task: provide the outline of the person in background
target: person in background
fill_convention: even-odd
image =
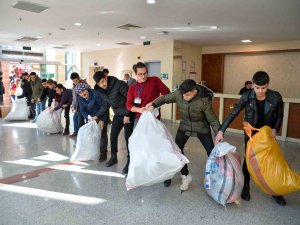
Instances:
[[[36,121],[38,116],[45,108],[45,101],[41,101],[40,98],[40,97],[42,94],[44,88],[41,82],[41,80],[37,75],[35,72],[31,72],[30,75],[32,90],[33,91],[32,96],[31,102],[33,107],[35,108],[35,117],[32,121],[34,124]]]
[[[163,104],[176,103],[179,109],[181,117],[179,127],[176,135],[175,142],[181,150],[182,154],[184,154],[184,147],[190,136],[197,137],[205,149],[208,157],[214,147],[210,126],[216,135],[220,126],[219,120],[213,111],[212,103],[213,97],[213,92],[206,87],[201,85],[197,85],[195,81],[187,78],[176,90],[169,94],[160,97],[146,105],[147,111],[152,111],[156,108],[162,106]],[[182,179],[182,183],[179,188],[183,191],[187,191],[192,180],[192,177],[189,173],[187,164],[181,169]]]
[[[102,72],[103,72],[105,76],[109,76],[109,70],[106,68],[104,68]]]
[[[102,107],[108,107],[103,105],[106,104],[103,100],[101,95],[98,91],[90,89],[89,85],[85,83],[80,83],[75,86],[75,90],[78,95],[78,99],[79,109],[85,120],[90,121],[95,121],[99,124],[101,129],[103,129],[105,123],[107,123],[107,114],[104,114],[100,117],[97,116],[98,112],[100,111]],[[101,141],[103,140],[103,136],[107,133],[102,131],[101,134]],[[100,154],[102,154],[102,148],[100,144]]]
[[[20,81],[20,80],[16,78],[14,79],[10,82],[10,84],[9,93],[11,98],[11,102],[14,102],[15,100],[16,92],[18,85],[19,87]]]
[[[161,95],[165,95],[170,93],[169,89],[159,78],[155,76],[151,77],[148,77],[148,70],[145,64],[141,62],[139,62],[132,67],[137,77],[137,82],[130,87],[128,91],[127,98],[126,106],[128,110],[136,114],[135,124],[137,123],[142,113],[146,110],[145,106],[149,103],[153,101]],[[169,187],[171,184],[171,180],[165,180],[164,183],[165,187]]]
[[[0,76],[0,105],[3,105],[3,95],[5,94],[5,90],[2,76]]]
[[[69,137],[71,137],[72,138],[77,136],[78,131],[80,128],[80,127],[84,125],[84,119],[79,109],[78,96],[78,95],[75,90],[76,85],[77,85],[80,83],[87,83],[86,80],[80,78],[79,74],[77,72],[73,72],[70,77],[73,83],[72,93],[73,97],[72,106],[71,104],[71,109],[74,113],[73,117],[74,131]]]
[[[274,91],[268,88],[270,79],[268,74],[263,71],[259,71],[254,74],[252,79],[253,85],[253,89],[244,93],[228,117],[224,121],[220,128],[215,140],[216,145],[224,139],[224,133],[227,128],[238,114],[245,108],[245,120],[249,123],[254,127],[258,129],[266,125],[272,128],[272,132],[271,136],[275,138],[280,129],[282,123],[283,117],[283,101],[281,96],[279,92]],[[244,186],[241,194],[241,198],[246,201],[250,201],[250,176],[249,172],[247,168],[246,159],[243,164]],[[283,196],[272,196],[276,203],[283,206],[287,204]],[[245,150],[246,150],[249,137],[244,133],[245,141]],[[251,133],[254,134],[255,132]]]
[[[70,111],[70,107],[72,103],[72,91],[71,89],[67,89],[61,84],[57,84],[56,88],[55,89],[57,94],[61,96],[60,102],[58,104],[54,109],[52,108],[50,108],[50,112],[56,111],[62,108],[64,111],[64,115],[66,122],[65,128],[63,134],[64,135],[69,135],[70,131],[69,133],[70,118],[69,115]]]
[[[19,98],[26,98],[28,107],[29,107],[30,111],[29,119],[33,119],[35,115],[34,113],[35,113],[32,107],[31,108],[32,102],[31,104],[32,92],[32,88],[30,82],[30,77],[28,73],[27,72],[23,73],[21,77],[22,81],[21,80],[22,95],[16,97]]]
[[[134,78],[130,77],[131,76],[127,73],[124,74],[124,80],[126,84],[127,82],[128,87],[129,87],[135,83],[136,83],[136,80]]]
[[[130,161],[128,145],[128,140],[131,135],[133,131],[134,121],[135,117],[134,113],[127,110],[126,105],[128,86],[122,81],[113,76],[106,76],[103,72],[99,71],[93,75],[94,81],[101,87],[97,90],[102,94],[104,100],[108,103],[107,107],[103,106],[97,114],[97,117],[100,117],[106,114],[110,106],[114,112],[114,116],[112,121],[111,134],[110,138],[111,142],[111,157],[107,164],[107,168],[117,163],[118,141],[118,137],[121,130],[124,126],[124,134],[126,143],[127,151],[127,156],[128,160],[122,172],[124,174],[128,173],[129,160]],[[107,156],[105,152],[101,152],[100,161],[105,160]]]
[[[243,88],[239,91],[239,95],[243,95],[246,91],[251,90],[252,84],[252,82],[250,81],[246,81]]]

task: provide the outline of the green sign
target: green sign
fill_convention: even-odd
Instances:
[[[54,73],[43,73],[41,76],[41,77],[47,79],[51,79],[49,78],[53,79],[55,75]]]
[[[150,45],[150,41],[146,41],[144,42],[143,43],[144,47],[146,45]]]
[[[161,79],[164,80],[168,80],[168,73],[161,73]]]

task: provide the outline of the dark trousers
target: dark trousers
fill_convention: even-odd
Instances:
[[[121,130],[124,126],[124,134],[126,143],[127,151],[127,157],[129,158],[128,140],[131,135],[133,131],[134,123],[135,116],[133,115],[130,116],[130,123],[126,124],[124,124],[124,115],[120,116],[119,115],[115,115],[113,118],[111,130],[111,134],[110,138],[111,142],[111,152],[112,154],[116,154],[118,151],[118,137]]]
[[[213,140],[211,134],[211,133],[204,134],[198,133],[197,136],[200,141],[206,150],[208,157],[214,147]],[[184,147],[190,136],[185,135],[185,131],[178,130],[176,135],[175,142],[181,150],[182,154],[184,154],[184,150],[183,152]],[[187,174],[188,176],[189,172],[187,164],[182,168],[181,173],[181,174],[186,176]]]
[[[70,106],[69,106],[65,108],[64,109],[64,116],[66,123],[65,127],[65,131],[69,131],[70,119],[70,115],[69,117],[70,111]]]
[[[108,140],[107,131],[108,121],[106,121],[105,120],[104,125],[102,129],[101,135],[101,139],[100,152],[105,153],[107,152]]]
[[[249,186],[250,178],[250,174],[247,167],[246,159],[245,158],[243,165],[242,169],[243,169],[244,180],[244,184],[248,184]],[[247,148],[247,144],[249,140],[249,139],[248,135],[245,133],[244,132],[244,137],[245,149],[245,153]],[[252,135],[253,135],[258,132],[256,131],[252,131]]]

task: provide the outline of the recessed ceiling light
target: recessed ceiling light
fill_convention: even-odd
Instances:
[[[241,40],[242,43],[251,43],[253,41],[249,40]]]
[[[150,4],[155,4],[156,2],[156,0],[147,0],[147,3]]]
[[[96,13],[100,14],[114,14],[116,12],[114,11],[101,11]]]
[[[217,26],[210,26],[211,29],[218,29]]]
[[[146,37],[144,36],[139,37],[142,39],[146,39]]]
[[[81,26],[82,24],[78,22],[75,22],[74,25],[77,26]]]
[[[37,36],[36,38],[41,39],[42,37],[41,36]]]

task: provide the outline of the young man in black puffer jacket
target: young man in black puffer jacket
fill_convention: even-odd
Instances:
[[[104,102],[105,100],[113,110],[114,116],[112,121],[111,134],[110,138],[111,142],[111,156],[110,160],[105,164],[109,167],[117,163],[118,141],[118,137],[121,130],[124,126],[124,132],[127,150],[128,156],[127,154],[128,159],[126,165],[122,171],[124,174],[128,174],[128,168],[130,159],[129,154],[128,144],[128,140],[131,135],[133,131],[134,124],[135,114],[127,110],[126,105],[128,87],[126,83],[112,76],[106,76],[102,71],[98,71],[94,74],[93,78],[96,83],[100,88],[96,89],[103,95]],[[96,116],[99,118],[107,112],[108,108],[103,106]]]

